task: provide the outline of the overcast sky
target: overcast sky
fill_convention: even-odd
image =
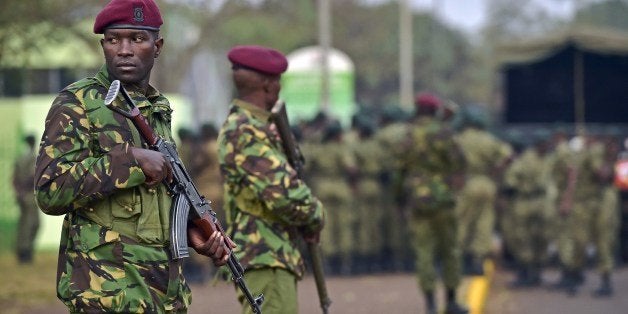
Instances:
[[[462,28],[471,33],[475,32],[481,27],[485,20],[486,12],[486,0],[410,0],[412,7],[425,10],[434,9],[440,17],[448,23],[457,27]],[[571,15],[573,10],[573,4],[578,1],[559,1],[533,0],[538,4],[545,7],[554,15],[563,17]],[[518,0],[512,0],[514,4]]]
[[[408,0],[413,9],[427,10],[434,9],[441,18],[449,24],[470,33],[476,33],[485,21],[487,0]],[[555,0],[551,1],[545,0],[532,0],[540,5],[547,8],[551,14],[561,17],[571,16],[573,10],[574,4],[581,0]],[[392,1],[400,1],[398,0],[362,0],[368,3],[378,3]],[[519,0],[511,0],[515,3]]]

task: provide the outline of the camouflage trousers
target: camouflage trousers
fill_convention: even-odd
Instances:
[[[416,252],[416,266],[419,284],[423,291],[434,291],[436,286],[437,274],[436,263],[441,265],[443,281],[445,288],[454,289],[459,285],[462,278],[461,253],[457,236],[457,222],[456,215],[453,209],[443,209],[428,215],[412,218],[411,229],[414,234],[414,248]]]
[[[531,197],[520,196],[516,197],[508,211],[503,214],[502,221],[502,235],[506,246],[514,256],[518,263],[528,266],[535,265],[542,265],[548,260],[547,251],[553,232],[552,224],[555,220],[555,209],[551,206],[552,204],[545,195],[540,195]]]
[[[263,294],[264,298],[261,308],[261,312],[265,314],[287,314],[298,313],[297,279],[296,275],[286,269],[278,268],[268,268],[252,269],[245,271],[244,277],[253,296]],[[236,288],[237,297],[242,306],[242,314],[252,314],[252,310],[249,303],[240,289]]]
[[[485,176],[476,175],[469,179],[460,194],[457,204],[456,210],[459,221],[458,237],[462,248],[464,248],[464,253],[467,253],[476,258],[483,259],[491,253],[492,247],[492,239],[495,222],[495,211],[496,187],[492,180]]]
[[[175,261],[170,261],[168,251],[166,247],[142,245],[131,239],[76,215],[69,214],[64,218],[57,273],[57,293],[60,300],[74,313],[173,313],[186,312],[191,300],[191,292],[183,277],[180,264]]]
[[[619,195],[617,190],[613,187],[606,187],[602,193],[602,198],[593,220],[593,241],[596,248],[597,258],[597,270],[602,273],[611,272],[615,265],[614,260],[614,253],[618,243],[620,223],[619,200]]]
[[[593,199],[585,200],[576,201],[570,211],[566,216],[561,217],[561,222],[560,233],[558,237],[558,253],[561,262],[567,270],[582,270],[586,266],[587,250],[587,245],[592,241],[592,228],[591,228],[595,213],[596,204],[599,200]]]

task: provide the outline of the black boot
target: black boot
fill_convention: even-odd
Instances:
[[[577,295],[579,286],[584,283],[584,277],[581,270],[573,270],[569,272],[567,283],[565,289],[566,293],[570,296],[575,296]]]
[[[467,314],[470,312],[466,308],[459,305],[456,300],[456,290],[454,289],[447,289],[447,302],[445,312],[445,314]]]
[[[528,282],[528,269],[524,266],[523,266],[516,269],[516,279],[508,285],[512,288],[522,288],[527,286]]]
[[[32,251],[26,250],[18,250],[17,255],[19,264],[28,264],[32,263],[33,259],[33,256]]]
[[[429,314],[435,314],[437,313],[436,308],[436,304],[434,295],[434,291],[426,291],[425,290],[424,295],[426,306],[426,313]]]
[[[474,256],[470,253],[465,253],[463,257],[463,274],[471,276],[483,276],[484,272],[483,266],[484,258]]]
[[[610,273],[606,272],[602,274],[601,278],[601,282],[599,288],[593,291],[593,296],[596,297],[611,297],[613,294],[613,290],[610,278]]]
[[[530,287],[536,287],[540,286],[542,282],[541,275],[541,267],[537,266],[531,266],[528,270],[527,286]]]

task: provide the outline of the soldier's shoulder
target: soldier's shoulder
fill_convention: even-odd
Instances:
[[[91,87],[99,86],[99,84],[97,80],[93,78],[84,78],[82,79],[77,81],[73,83],[72,83],[64,88],[63,91],[66,91],[74,93]]]

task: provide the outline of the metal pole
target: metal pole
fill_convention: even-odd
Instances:
[[[413,66],[412,49],[413,45],[412,22],[412,11],[409,9],[408,0],[399,0],[399,72],[400,89],[399,93],[400,105],[407,108],[412,108],[413,104]]]
[[[580,136],[584,136],[586,130],[585,126],[586,96],[584,90],[584,67],[583,52],[576,48],[574,55],[574,104],[575,108],[574,112],[575,116],[574,119],[576,131],[576,134]]]
[[[319,109],[324,112],[328,112],[330,104],[330,73],[329,58],[331,47],[331,21],[330,0],[318,0],[319,34],[319,44],[321,48],[320,64],[321,68],[321,89]]]

